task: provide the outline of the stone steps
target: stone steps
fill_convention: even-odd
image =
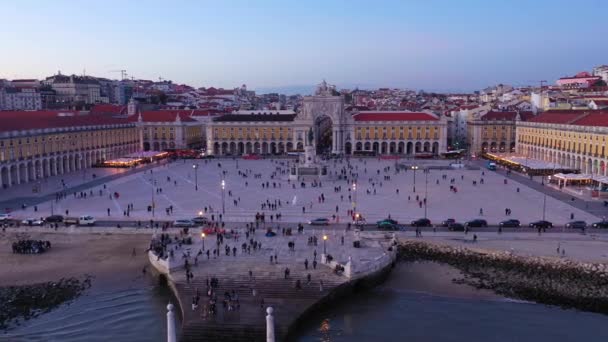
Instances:
[[[267,306],[272,306],[274,311],[276,335],[279,339],[287,333],[288,325],[300,315],[302,309],[310,306],[325,296],[334,288],[346,280],[331,273],[329,269],[317,269],[312,276],[318,278],[306,286],[306,276],[291,276],[286,281],[282,276],[282,271],[271,272],[266,276],[258,276],[250,280],[247,271],[235,273],[231,276],[218,276],[219,286],[216,290],[218,297],[217,312],[213,317],[201,318],[201,307],[205,305],[207,298],[205,293],[207,275],[204,274],[194,279],[189,283],[180,280],[176,284],[182,303],[187,306],[184,310],[184,325],[181,336],[181,341],[264,341],[266,335],[265,310]],[[222,304],[224,292],[234,290],[239,294],[240,309],[236,311],[227,311]],[[198,311],[193,312],[189,306],[197,288],[200,290],[201,300]],[[295,289],[294,284],[298,278],[302,284],[302,290]],[[319,290],[319,278],[324,282],[323,292]],[[252,286],[256,289],[257,295],[253,298],[251,290]],[[265,306],[259,305],[263,297]]]

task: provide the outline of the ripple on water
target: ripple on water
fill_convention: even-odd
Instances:
[[[82,296],[71,303],[31,320],[23,322],[18,326],[1,335],[0,341],[23,342],[45,342],[50,341],[73,342],[88,341],[92,342],[121,341],[146,342],[162,341],[166,340],[166,306],[169,301],[173,301],[168,288],[159,286],[155,279],[146,278],[123,284],[113,284],[112,288],[101,288],[94,283],[92,288]]]
[[[608,316],[513,300],[488,295],[475,296],[475,290],[463,290],[459,284],[450,284],[454,270],[445,269],[440,265],[414,265],[414,267],[399,264],[384,284],[376,288],[358,293],[319,312],[301,327],[296,340],[304,342],[320,341],[327,342],[402,341],[431,341],[435,342],[470,341],[484,341],[503,342],[520,341],[551,342],[608,341],[608,331],[604,328],[608,323]]]

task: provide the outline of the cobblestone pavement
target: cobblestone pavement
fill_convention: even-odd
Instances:
[[[70,216],[89,214],[101,219],[122,219],[128,204],[135,205],[128,219],[165,219],[169,220],[191,218],[207,208],[206,215],[218,218],[224,202],[224,220],[229,221],[251,222],[256,213],[265,213],[267,223],[271,215],[281,213],[281,222],[302,222],[321,217],[343,222],[349,218],[347,214],[354,206],[370,222],[390,216],[398,220],[407,222],[425,216],[425,205],[418,202],[427,197],[426,216],[435,223],[450,217],[463,221],[481,217],[493,224],[508,218],[518,218],[523,224],[543,218],[543,193],[533,184],[529,184],[523,179],[486,170],[431,170],[426,174],[422,170],[426,165],[447,165],[449,161],[403,161],[411,166],[415,164],[420,167],[417,172],[410,170],[395,173],[395,162],[375,159],[351,160],[352,169],[346,169],[348,176],[352,172],[358,174],[356,197],[350,182],[336,177],[323,181],[320,187],[313,187],[308,182],[304,188],[287,180],[287,159],[267,160],[245,160],[218,159],[209,161],[199,160],[178,161],[165,166],[156,167],[153,171],[133,173],[105,183],[106,189],[101,184],[90,188],[86,199],[70,196],[58,202],[48,201],[38,205],[38,212],[34,212],[32,207],[14,212],[17,217],[48,215],[52,211],[64,214],[67,209]],[[586,212],[585,208],[556,196],[547,196],[545,216],[556,224],[562,224],[570,220],[570,216],[590,222],[598,221],[602,213],[594,210],[595,215]],[[329,162],[331,172],[338,172],[347,166],[346,162],[340,163]],[[262,202],[277,203],[277,210],[261,209]],[[147,209],[154,198],[155,207],[154,217]],[[173,212],[167,216],[165,209],[173,206]],[[511,208],[511,216],[505,215],[505,208]],[[222,178],[225,182],[224,197],[221,188]],[[457,192],[451,191],[450,186],[456,187]],[[192,164],[199,165],[196,172]],[[334,191],[334,187],[339,187],[341,191]]]

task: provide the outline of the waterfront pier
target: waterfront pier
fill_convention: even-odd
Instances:
[[[392,234],[327,231],[308,228],[303,232],[284,236],[281,229],[273,231],[278,235],[270,237],[260,230],[246,237],[245,230],[239,230],[238,235],[226,233],[222,243],[218,244],[216,234],[205,236],[205,250],[198,232],[189,235],[197,240],[191,245],[170,244],[166,246],[167,254],[173,249],[173,256],[160,257],[151,251],[149,255],[151,264],[161,273],[165,274],[181,308],[182,322],[180,341],[264,341],[266,337],[266,321],[267,307],[273,307],[276,341],[284,341],[304,317],[334,299],[351,293],[355,288],[381,278],[390,268],[396,257],[395,240]],[[243,244],[250,246],[252,240],[257,244],[261,243],[261,248],[242,248]],[[355,249],[353,241],[359,241],[360,247]],[[219,247],[219,257],[212,252]],[[208,290],[212,287],[214,295],[209,296]],[[190,271],[186,273],[186,259]],[[211,309],[215,298],[215,310]],[[209,259],[206,253],[211,248]],[[226,245],[230,250],[226,256]],[[187,273],[194,276],[188,279]]]

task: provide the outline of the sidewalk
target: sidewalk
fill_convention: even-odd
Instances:
[[[568,204],[573,207],[584,211],[600,218],[608,216],[608,207],[604,207],[603,202],[595,200],[587,200],[575,197],[573,194],[560,190],[552,186],[544,185],[539,181],[542,177],[535,177],[531,179],[527,176],[514,172],[507,176],[506,174],[506,170],[500,168],[496,171],[485,171],[488,172],[494,172],[507,178],[513,179],[519,183],[549,196],[564,203]],[[484,168],[484,161],[475,161],[474,163]],[[575,198],[574,202],[571,198]]]
[[[39,182],[33,182],[22,184],[5,189],[0,189],[0,212],[20,210],[23,203],[29,207],[54,199],[57,192],[63,191],[69,194],[82,191],[111,181],[119,178],[148,170],[166,164],[165,160],[158,163],[147,164],[130,169],[104,168],[92,168],[67,174],[54,176],[44,179],[39,180],[42,191],[38,193],[34,193],[32,189]],[[66,188],[61,185],[61,179],[65,180]]]

